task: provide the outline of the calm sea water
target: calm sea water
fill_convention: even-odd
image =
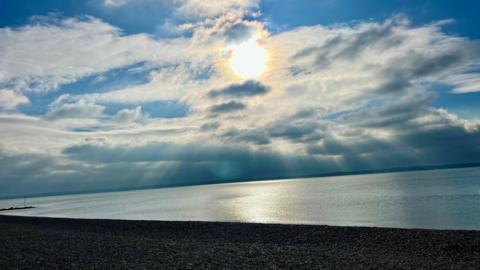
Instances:
[[[462,229],[480,229],[480,168],[442,170],[317,178],[267,181],[144,190],[136,191],[28,198],[28,203],[37,207],[34,209],[7,212],[14,215],[85,218],[153,220],[241,221],[246,222],[318,224],[356,226],[371,226],[415,228]],[[23,199],[0,200],[0,208],[23,205]]]

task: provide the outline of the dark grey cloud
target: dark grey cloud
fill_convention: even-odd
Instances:
[[[401,44],[404,40],[404,37],[394,32],[393,29],[399,25],[391,22],[388,22],[382,25],[376,25],[369,28],[362,32],[357,33],[351,37],[345,40],[347,45],[338,52],[335,56],[335,58],[342,58],[353,59],[357,57],[361,52],[369,48],[373,47],[377,50],[381,50],[390,49]]]
[[[321,53],[321,55],[324,55],[332,50],[343,42],[343,38],[339,35],[335,36],[335,37],[328,39],[325,43],[320,46],[310,47],[302,49],[300,52],[296,53],[293,57],[293,59],[296,59],[306,57],[313,55],[316,55],[317,53]]]
[[[143,173],[137,171],[143,180],[153,175],[153,183],[166,184],[190,184],[210,182],[225,182],[261,178],[289,177],[298,175],[319,174],[340,171],[346,171],[420,165],[455,163],[478,161],[480,152],[479,147],[473,144],[478,137],[478,133],[469,135],[465,130],[458,129],[454,132],[450,131],[446,132],[437,130],[440,137],[447,139],[457,138],[464,139],[456,144],[450,145],[440,141],[433,147],[423,144],[421,139],[417,145],[412,141],[423,138],[423,132],[419,132],[413,138],[397,137],[393,141],[381,140],[367,136],[358,137],[353,141],[328,137],[316,146],[312,144],[309,148],[310,156],[301,155],[293,156],[267,151],[254,150],[247,147],[220,145],[159,143],[154,143],[137,147],[83,145],[70,148],[64,152],[70,158],[85,162],[99,169],[106,168],[117,168],[121,165],[127,167],[146,169]],[[165,164],[171,165],[167,176],[152,164]],[[471,148],[466,156],[458,155],[467,147]],[[111,171],[113,177],[118,174]],[[190,178],[183,178],[187,173]],[[425,134],[426,138],[432,134]],[[453,151],[453,155],[446,154]],[[454,149],[461,146],[458,151]],[[126,169],[120,172],[125,173]]]
[[[283,139],[288,140],[294,143],[304,143],[320,141],[324,136],[326,129],[325,123],[318,121],[314,119],[317,114],[317,110],[309,108],[301,109],[289,116],[279,121],[276,121],[265,126],[251,129],[239,129],[233,128],[222,134],[221,136],[233,141],[252,143],[258,145],[268,145],[275,139]]]
[[[411,73],[411,77],[422,77],[432,75],[439,73],[456,65],[464,60],[466,55],[460,51],[452,51],[437,55],[433,57],[421,56],[413,54],[409,60],[412,64],[411,63],[412,68],[408,71]]]
[[[264,133],[258,133],[254,132],[252,133],[248,133],[242,134],[239,136],[237,138],[242,141],[251,142],[259,145],[263,145],[270,144],[270,138]]]
[[[382,94],[401,93],[410,88],[414,87],[418,88],[418,81],[427,80],[433,76],[440,76],[455,73],[460,71],[471,64],[480,61],[480,43],[465,41],[464,42],[447,50],[436,50],[430,54],[420,54],[412,50],[409,54],[400,56],[390,61],[380,73],[380,77],[384,79],[384,83],[378,87],[372,90],[373,94],[382,93]]]
[[[413,94],[397,99],[384,99],[380,98],[375,100],[376,105],[374,106],[370,104],[354,111],[342,114],[336,119],[342,123],[363,128],[383,128],[400,129],[404,130],[408,127],[411,127],[412,123],[416,118],[426,115],[431,114],[431,110],[427,109],[429,104],[434,97],[430,94],[421,93],[423,94]]]
[[[374,94],[379,93],[387,94],[394,93],[401,93],[414,85],[417,80],[426,78],[426,77],[439,74],[443,72],[450,72],[456,68],[462,67],[469,61],[467,52],[460,50],[454,50],[456,51],[441,52],[434,55],[427,55],[412,53],[410,55],[402,56],[391,61],[391,64],[387,65],[388,67],[381,71],[381,77],[384,78],[384,83],[374,89],[372,89]]]
[[[431,127],[427,129],[419,129],[414,131],[398,134],[396,140],[403,145],[407,145],[416,151],[422,158],[424,162],[427,161],[433,164],[452,163],[475,162],[480,161],[480,129],[472,130],[467,130],[462,126],[446,125],[439,127]]]
[[[273,138],[282,138],[287,139],[293,141],[306,141],[319,140],[323,137],[322,132],[325,128],[317,122],[309,122],[293,123],[289,121],[285,122],[281,121],[275,123],[268,128],[268,134]]]
[[[91,144],[86,144],[74,146],[64,149],[63,153],[79,160],[90,162],[108,163],[119,162],[137,162],[160,161],[197,162],[213,161],[221,157],[228,158],[224,155],[235,154],[228,152],[213,152],[205,146],[196,146],[192,144],[180,145],[169,143],[162,143],[147,144],[137,147],[102,147]]]
[[[380,169],[398,167],[419,166],[449,164],[459,164],[480,161],[480,130],[469,131],[462,127],[458,126],[447,126],[439,128],[430,128],[426,130],[419,129],[408,132],[393,134],[392,138],[382,140],[367,136],[359,136],[353,139],[328,137],[323,139],[319,144],[311,144],[306,147],[307,154],[322,156],[335,156],[345,168],[359,168]]]
[[[276,139],[283,139],[295,143],[302,143],[315,142],[320,140],[324,137],[327,127],[325,123],[314,119],[316,115],[317,111],[312,109],[301,109],[291,115],[279,121],[276,121],[265,126],[252,129],[246,129],[242,130],[238,129],[231,129],[223,134],[221,136],[242,142],[250,142],[259,145],[264,145],[269,144]]]
[[[388,151],[393,149],[387,141],[383,141],[378,139],[367,136],[359,136],[353,140],[349,140],[345,139],[341,140],[331,137],[324,138],[320,144],[313,144],[307,146],[307,152],[311,154],[334,155],[348,156],[368,153],[371,154],[378,152]]]
[[[120,146],[94,145],[86,144],[69,147],[62,151],[65,157],[76,162],[76,165],[69,168],[67,174],[53,174],[48,172],[56,171],[60,163],[43,164],[48,169],[43,169],[40,165],[17,177],[19,167],[14,161],[3,163],[8,170],[0,172],[0,176],[7,174],[13,175],[11,183],[15,183],[9,191],[20,193],[23,187],[20,183],[31,181],[31,176],[28,181],[22,178],[25,174],[35,176],[36,186],[41,186],[41,189],[70,190],[88,187],[87,189],[137,187],[141,185],[155,185],[164,186],[236,181],[263,178],[293,177],[301,175],[318,173],[326,169],[335,171],[341,169],[336,162],[329,160],[320,160],[306,155],[288,155],[267,151],[254,150],[244,146],[222,145],[211,145],[207,143],[200,143],[180,144],[165,142],[159,142],[136,147]],[[0,182],[0,196],[7,194],[2,189],[2,185],[6,182]]]
[[[428,118],[437,118],[429,123],[419,123],[400,132],[393,132],[389,138],[380,139],[367,135],[353,133],[339,137],[324,132],[321,140],[305,142],[307,155],[300,154],[293,155],[271,151],[262,151],[236,144],[214,145],[196,142],[185,144],[166,142],[160,142],[137,146],[112,146],[103,140],[89,140],[82,144],[65,148],[60,157],[44,155],[13,155],[0,152],[0,196],[49,192],[93,190],[120,188],[135,188],[147,186],[165,186],[208,183],[217,183],[262,178],[291,177],[345,171],[376,169],[407,166],[476,162],[480,162],[480,127],[474,125],[468,129],[458,120],[452,119],[438,111],[429,111]],[[261,130],[242,131],[234,129],[228,136],[237,140],[262,145],[275,137]],[[303,126],[297,123],[298,129],[287,128],[276,134],[282,138],[302,140],[322,130],[321,126]],[[398,103],[380,110],[394,115],[402,112],[402,108]],[[387,131],[395,126],[386,125],[383,130]]]
[[[237,98],[260,95],[263,95],[269,92],[270,88],[257,81],[249,80],[241,84],[233,84],[225,88],[218,90],[213,90],[208,93],[209,98],[214,98],[223,96],[228,97],[235,97]]]
[[[246,25],[243,23],[237,23],[231,27],[226,30],[224,34],[226,42],[229,43],[240,43],[246,40],[251,37],[255,33],[256,29],[252,26]]]
[[[265,131],[259,130],[248,130],[244,131],[236,129],[232,129],[222,134],[222,137],[235,140],[236,141],[253,143],[259,145],[266,145],[271,143],[270,139],[268,135]]]
[[[168,142],[158,142],[134,147],[93,145],[89,144],[83,144],[69,147],[64,149],[63,153],[73,159],[95,164],[110,163],[135,162],[165,162],[163,161],[172,162],[205,163],[217,161],[218,162],[230,160],[243,160],[248,161],[248,159],[255,156],[264,159],[276,159],[276,153],[257,151],[252,152],[247,148],[222,145],[211,145],[207,143],[200,144],[198,143],[180,144]]]
[[[292,58],[294,60],[306,57],[313,57],[314,66],[321,68],[327,67],[334,61],[338,59],[353,60],[359,56],[364,51],[371,48],[377,50],[383,50],[390,49],[399,45],[404,41],[405,37],[404,37],[393,30],[397,27],[399,27],[399,23],[394,20],[387,20],[383,25],[373,24],[350,35],[344,34],[339,34],[329,39],[323,44],[319,46],[308,47],[295,54]]]
[[[202,131],[206,131],[215,130],[219,128],[220,127],[220,123],[218,122],[208,122],[210,123],[206,123],[202,125],[201,124],[200,130]]]
[[[429,96],[412,95],[399,100],[391,99],[386,101],[380,106],[373,108],[368,106],[360,110],[339,116],[337,120],[343,125],[347,125],[351,130],[356,128],[360,131],[357,135],[353,132],[348,136],[331,136],[327,132],[320,142],[312,143],[305,148],[307,152],[314,155],[332,155],[341,156],[342,159],[355,160],[385,166],[437,165],[442,164],[476,162],[480,161],[480,125],[471,123],[467,128],[464,121],[445,111],[428,107]],[[380,139],[370,136],[368,131],[376,131],[389,132],[389,138]],[[382,158],[382,162],[377,161]]]
[[[90,173],[85,171],[86,167],[81,164],[66,163],[59,159],[45,154],[8,154],[0,152],[0,196],[9,196],[16,195],[35,194],[49,192],[59,192],[88,190],[91,177],[94,176],[89,176],[84,178],[76,177],[71,178],[73,174],[77,174]]]
[[[379,86],[372,90],[373,95],[379,93],[383,94],[400,93],[412,86],[412,83],[411,83],[409,78],[404,77],[403,74],[398,74],[398,76],[392,75],[388,75],[383,78],[386,78],[384,82]]]
[[[304,109],[300,109],[290,118],[297,119],[310,118],[315,116],[317,112],[317,109],[309,108],[302,108]]]
[[[165,162],[124,162],[91,163],[75,162],[65,166],[63,161],[44,155],[11,155],[0,157],[0,167],[2,167],[0,174],[0,196],[6,196],[61,192],[74,192],[107,190],[127,188],[138,188],[152,186],[170,186],[175,184],[199,183],[210,180],[221,182],[221,177],[216,176],[211,163]]]
[[[215,113],[227,113],[242,110],[246,108],[246,105],[243,103],[241,102],[231,101],[229,102],[223,103],[215,105],[214,105],[210,108],[210,112]]]

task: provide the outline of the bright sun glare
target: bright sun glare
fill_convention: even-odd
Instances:
[[[254,78],[258,77],[264,73],[267,67],[268,53],[266,49],[262,44],[258,36],[254,36],[248,40],[238,44],[232,45],[229,47],[230,53],[229,61],[229,65],[232,70],[237,76],[245,79]]]

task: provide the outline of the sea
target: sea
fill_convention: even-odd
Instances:
[[[220,184],[85,194],[38,197],[29,197],[27,203],[36,208],[1,212],[2,214],[28,216],[103,219],[199,221],[216,221],[293,224],[319,224],[323,225],[445,229],[467,229],[480,230],[480,168],[449,169],[375,174],[262,181]],[[23,206],[23,198],[0,200],[0,208]]]

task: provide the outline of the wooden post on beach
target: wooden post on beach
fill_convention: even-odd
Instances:
[[[26,196],[24,196],[24,209],[26,206]]]

